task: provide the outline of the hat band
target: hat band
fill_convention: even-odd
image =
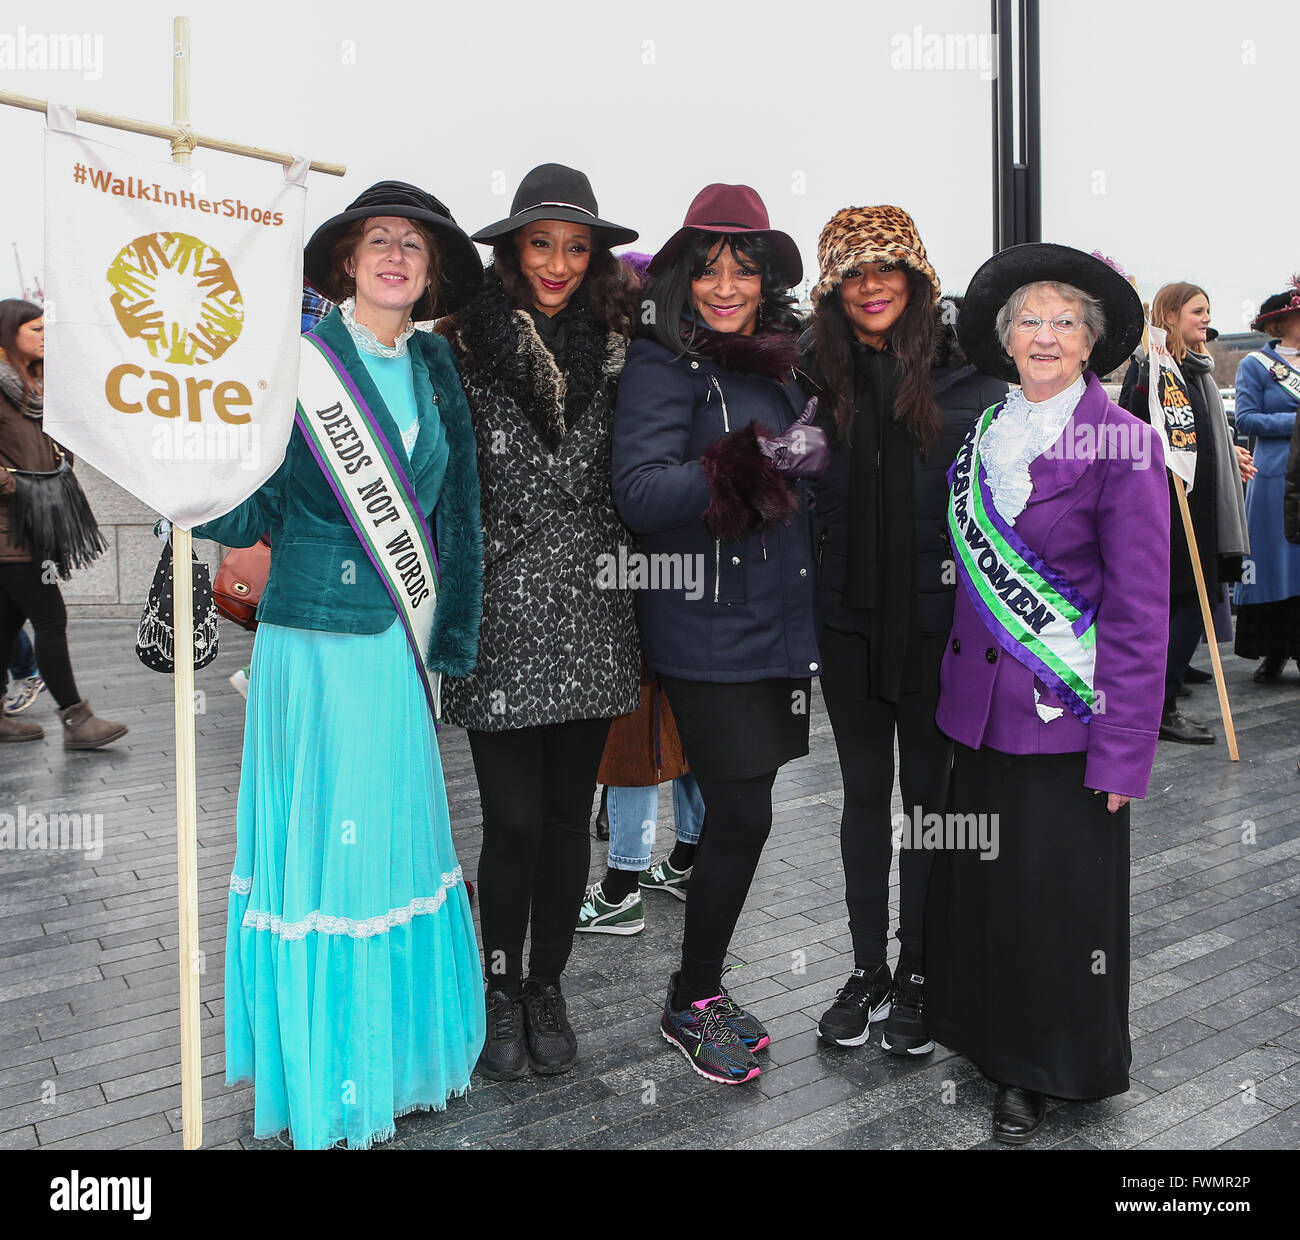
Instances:
[[[698,227],[715,228],[733,228],[752,229],[758,231],[764,231],[761,229],[757,229],[754,225],[733,221],[707,221]]]
[[[533,204],[533,205],[523,210],[529,211],[548,206],[555,207],[563,207],[573,209],[580,211],[594,219],[598,218],[595,212],[579,205],[574,203],[559,201],[546,201]],[[524,212],[520,212],[516,214],[521,214]]]

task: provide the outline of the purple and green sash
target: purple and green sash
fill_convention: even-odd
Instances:
[[[441,673],[428,668],[425,658],[433,629],[439,574],[433,540],[406,469],[405,458],[394,449],[339,357],[318,336],[302,336],[296,421],[358,539],[392,599],[405,631],[435,722],[440,714]]]
[[[1093,714],[1096,629],[1096,608],[1069,581],[1034,552],[996,510],[979,459],[980,442],[1002,405],[992,406],[974,422],[951,469],[948,524],[958,572],[969,597],[1000,647],[1036,674],[1081,721],[1088,722]]]

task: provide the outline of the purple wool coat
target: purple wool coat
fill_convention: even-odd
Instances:
[[[1013,525],[1022,539],[1098,607],[1094,688],[1103,694],[1089,724],[1083,723],[1022,663],[1000,649],[962,584],[958,586],[953,624],[941,668],[941,691],[936,720],[942,732],[972,749],[987,746],[1009,754],[1087,753],[1085,784],[1087,788],[1139,798],[1146,796],[1162,714],[1169,617],[1169,497],[1162,451],[1149,426],[1109,401],[1098,379],[1089,372],[1084,393],[1055,446],[1030,464],[1033,492]],[[1050,723],[1042,719],[1035,705],[1035,687],[1043,707],[1062,710]]]

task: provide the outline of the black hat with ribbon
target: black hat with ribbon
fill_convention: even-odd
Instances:
[[[1127,360],[1141,339],[1144,317],[1141,299],[1126,277],[1104,259],[1070,247],[1049,243],[1028,243],[1007,248],[987,260],[972,277],[963,301],[957,325],[959,341],[971,363],[984,373],[1018,383],[1018,367],[1005,351],[995,330],[998,312],[1022,286],[1042,282],[1072,285],[1099,301],[1105,318],[1105,333],[1091,346],[1087,368],[1101,377]]]
[[[598,205],[588,177],[584,173],[560,164],[550,163],[533,168],[522,180],[512,203],[510,216],[487,226],[473,234],[473,240],[485,244],[495,244],[530,223],[541,220],[555,220],[588,225],[609,246],[631,243],[639,237],[638,232],[603,219],[598,215]]]
[[[1292,277],[1291,287],[1282,292],[1271,295],[1262,302],[1258,313],[1251,325],[1252,330],[1267,333],[1272,332],[1272,324],[1286,315],[1300,312],[1300,273]]]
[[[441,280],[431,297],[427,291],[412,309],[412,319],[425,320],[457,311],[475,295],[481,284],[484,271],[477,250],[442,202],[414,185],[398,181],[383,181],[370,186],[343,212],[319,225],[304,251],[304,276],[313,287],[325,292],[337,291],[336,274],[332,269],[332,251],[337,238],[353,223],[367,218],[389,216],[417,220],[432,231],[438,243]]]

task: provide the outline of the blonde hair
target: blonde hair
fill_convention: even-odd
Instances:
[[[1167,329],[1167,343],[1170,351],[1176,361],[1182,361],[1190,349],[1177,326],[1183,307],[1197,295],[1205,297],[1208,306],[1210,299],[1204,289],[1188,282],[1176,282],[1162,286],[1157,292],[1151,306],[1151,321],[1155,326]],[[1204,354],[1209,353],[1202,342],[1195,342],[1192,351]]]

